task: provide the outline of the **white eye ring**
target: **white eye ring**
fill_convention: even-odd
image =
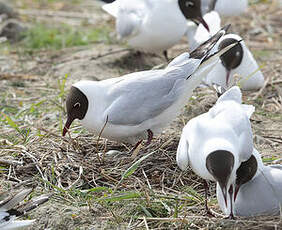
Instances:
[[[78,106],[79,107],[82,105],[78,102],[76,103],[75,103],[73,107],[74,107],[74,108]]]
[[[195,2],[187,1],[185,3],[186,8],[187,7],[194,7],[195,4],[193,3]]]

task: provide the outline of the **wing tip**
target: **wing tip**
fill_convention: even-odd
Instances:
[[[198,59],[201,59],[207,56],[219,40],[223,35],[225,35],[231,26],[231,24],[226,24],[228,25],[223,26],[218,32],[205,41],[205,42],[200,45],[190,53],[190,57]]]

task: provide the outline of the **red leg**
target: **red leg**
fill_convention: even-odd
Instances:
[[[131,149],[130,153],[133,153],[142,142],[142,140],[138,141],[132,149]]]
[[[167,62],[169,62],[168,53],[166,49],[164,52],[163,50],[163,54]]]
[[[151,142],[153,138],[153,132],[149,129],[147,130],[148,136],[147,140],[146,145],[149,145]]]

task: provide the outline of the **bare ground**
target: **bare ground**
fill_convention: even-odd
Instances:
[[[72,136],[63,138],[61,132],[65,117],[64,101],[70,85],[81,79],[99,80],[113,77],[139,70],[150,69],[165,62],[161,56],[145,54],[140,56],[133,52],[125,51],[101,57],[105,53],[126,48],[115,40],[115,35],[111,34],[111,43],[99,42],[83,46],[52,50],[45,50],[30,52],[18,48],[7,51],[3,49],[0,58],[0,105],[1,111],[0,124],[0,170],[1,174],[0,189],[4,191],[12,190],[19,185],[35,187],[34,194],[53,193],[50,201],[29,214],[26,218],[37,218],[37,224],[31,229],[192,229],[282,229],[281,218],[274,217],[239,218],[235,221],[225,220],[221,217],[211,218],[205,216],[203,188],[200,179],[190,170],[184,173],[176,166],[175,155],[181,130],[190,118],[207,111],[215,102],[217,97],[211,89],[196,89],[194,95],[194,99],[187,102],[182,115],[147,147],[142,146],[136,157],[128,154],[132,146],[120,144],[95,137],[81,127],[78,121],[72,128]],[[282,57],[281,52],[282,21],[282,11],[273,3],[265,1],[264,3],[252,4],[247,13],[240,17],[226,19],[226,23],[232,23],[232,31],[238,33],[242,36],[260,64],[264,64],[262,70],[266,80],[265,86],[259,92],[243,92],[244,103],[253,104],[257,110],[251,118],[255,145],[262,155],[266,164],[282,163],[282,80],[281,75]],[[112,19],[101,11],[95,1],[16,1],[12,3],[19,12],[22,20],[29,25],[36,21],[59,24],[63,22],[75,26],[84,25],[90,27],[101,26],[110,27],[114,32],[114,24]],[[211,184],[209,206],[217,212],[221,213],[216,201],[214,184]],[[188,48],[184,40],[169,51],[169,56],[174,57]],[[151,153],[153,153],[139,163],[139,159]],[[115,154],[105,154],[110,150],[116,150]]]

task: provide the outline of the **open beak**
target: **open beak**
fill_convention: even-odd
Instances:
[[[203,25],[207,30],[209,33],[210,31],[210,30],[208,25],[205,20],[201,17],[199,17],[198,16],[197,21]]]
[[[227,190],[226,185],[220,184],[219,184],[224,198],[226,207],[227,207]]]
[[[65,136],[65,134],[66,134],[74,119],[69,117],[68,117],[64,127],[62,135]]]

